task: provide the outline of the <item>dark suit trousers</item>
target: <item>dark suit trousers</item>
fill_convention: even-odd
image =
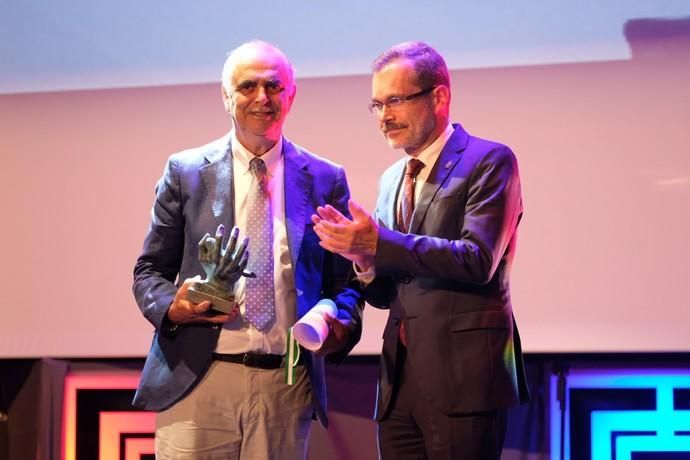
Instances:
[[[501,410],[459,415],[446,415],[430,404],[424,396],[424,382],[412,378],[406,357],[406,350],[399,344],[396,375],[396,381],[391,408],[383,420],[379,422],[379,448],[382,460],[452,459],[457,460],[499,460],[506,431],[506,410]],[[432,374],[424,378],[435,378]]]

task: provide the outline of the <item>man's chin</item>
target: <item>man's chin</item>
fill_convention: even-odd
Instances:
[[[393,149],[398,149],[405,148],[406,144],[406,136],[399,130],[393,130],[385,134],[385,137],[389,145]]]
[[[276,131],[280,131],[280,127],[275,120],[253,120],[250,126],[251,132],[255,135],[268,135]]]
[[[387,137],[386,139],[391,149],[400,149],[405,147],[404,143],[398,140]]]

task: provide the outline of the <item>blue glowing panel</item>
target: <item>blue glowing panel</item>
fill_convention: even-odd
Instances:
[[[573,370],[567,378],[564,448],[566,458],[572,460],[690,460],[690,370],[615,370]],[[555,459],[560,458],[561,433],[559,404],[556,398],[557,379],[554,375],[551,382],[551,456]]]

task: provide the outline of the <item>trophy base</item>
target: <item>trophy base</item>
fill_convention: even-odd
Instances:
[[[215,311],[227,314],[233,310],[237,304],[234,297],[228,298],[224,298],[217,295],[209,290],[206,284],[197,282],[192,286],[189,289],[186,296],[187,300],[194,303],[200,303],[204,301],[211,301],[211,309]]]

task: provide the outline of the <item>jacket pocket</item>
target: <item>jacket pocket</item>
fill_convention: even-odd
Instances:
[[[463,331],[479,329],[509,329],[512,323],[512,318],[508,313],[502,310],[484,310],[455,314],[450,316],[450,331]]]

